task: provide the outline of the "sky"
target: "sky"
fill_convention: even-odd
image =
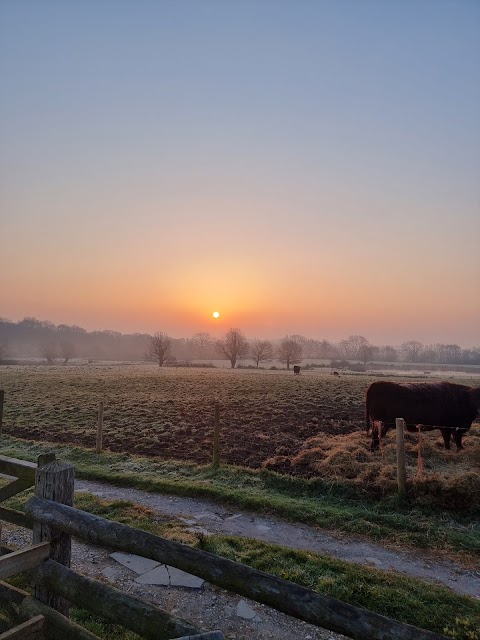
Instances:
[[[0,316],[16,321],[27,316],[94,329],[140,332],[165,331],[176,338],[203,331],[219,336],[231,327],[240,327],[248,337],[277,338],[292,333],[335,341],[359,333],[375,344],[399,344],[407,340],[452,343],[465,347],[480,345],[480,2],[474,0],[0,0]]]

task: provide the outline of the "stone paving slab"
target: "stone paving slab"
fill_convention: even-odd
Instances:
[[[109,556],[124,566],[141,575],[147,573],[160,565],[160,563],[156,561],[133,554],[128,554],[120,552],[114,552]]]
[[[204,582],[204,580],[198,577],[173,567],[166,565],[161,565],[146,573],[137,577],[135,581],[142,584],[186,587],[196,589],[200,588]]]
[[[238,602],[236,610],[236,615],[242,618],[256,622],[261,622],[261,617],[257,615],[255,611],[249,605],[246,601],[242,599]]]
[[[119,570],[114,567],[106,567],[102,570],[102,574],[107,578],[113,578],[118,574]]]

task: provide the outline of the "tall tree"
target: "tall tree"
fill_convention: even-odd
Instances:
[[[290,365],[301,362],[303,353],[303,345],[297,340],[297,336],[289,336],[287,335],[281,342],[277,350],[277,355],[279,360],[287,365],[287,369],[290,369]]]
[[[423,343],[416,341],[412,340],[403,343],[400,347],[405,360],[414,363],[418,361],[421,352],[423,348]]]
[[[235,368],[237,360],[247,356],[249,351],[249,345],[247,339],[240,329],[236,328],[231,328],[225,335],[223,339],[217,340],[216,345],[217,351],[225,356],[229,359],[232,368]]]
[[[376,347],[372,346],[368,341],[361,345],[358,352],[358,358],[362,361],[365,366],[367,361],[373,359],[373,355],[375,352]]]
[[[380,347],[379,359],[386,362],[394,362],[398,359],[398,355],[397,351],[393,346],[389,345],[385,345]]]
[[[274,351],[273,346],[271,342],[267,340],[254,339],[250,346],[250,356],[256,365],[258,369],[260,362],[267,362],[272,360],[274,355]]]
[[[41,350],[41,354],[46,360],[49,365],[53,365],[57,354],[56,346],[53,342],[49,342],[42,345]]]
[[[159,366],[161,368],[170,354],[171,346],[171,339],[165,332],[158,332],[148,338],[146,358],[150,360],[157,361]]]
[[[76,350],[75,346],[70,340],[65,340],[60,343],[60,354],[64,360],[64,364],[67,364],[68,361],[76,356]]]
[[[7,343],[0,343],[0,364],[2,364],[3,360],[6,359],[9,354],[8,353],[8,347]]]
[[[369,341],[364,337],[359,335],[353,335],[348,338],[341,341],[339,344],[344,354],[347,359],[359,359],[365,362],[368,357],[368,349],[370,345]]]
[[[206,358],[209,352],[214,344],[214,342],[211,336],[208,332],[200,332],[195,334],[194,334],[191,340],[193,347],[194,352],[197,357],[202,358]]]

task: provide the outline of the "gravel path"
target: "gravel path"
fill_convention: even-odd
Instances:
[[[445,585],[458,593],[480,598],[480,570],[468,570],[445,561],[437,561],[433,554],[417,551],[393,550],[374,543],[329,533],[307,525],[296,525],[271,517],[263,517],[238,511],[232,512],[215,503],[204,500],[154,494],[134,489],[117,487],[97,482],[76,480],[76,490],[89,492],[105,499],[124,499],[149,507],[158,512],[173,515],[184,519],[187,525],[207,532],[253,538],[282,545],[288,547],[328,554],[341,559],[375,567],[384,570],[393,570],[410,576]]]

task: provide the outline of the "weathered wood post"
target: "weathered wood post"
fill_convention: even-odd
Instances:
[[[219,402],[217,401],[214,408],[214,430],[213,453],[213,466],[218,468],[220,460],[220,411]]]
[[[39,457],[35,480],[35,496],[54,501],[64,505],[73,506],[74,490],[74,469],[73,465],[56,461],[51,453]],[[71,536],[47,524],[43,524],[41,520],[34,520],[33,527],[33,544],[45,541],[51,541],[51,551],[50,558],[63,565],[69,567],[71,559]],[[52,594],[38,582],[33,585],[33,593],[34,597],[67,616],[69,607],[68,601]]]
[[[0,436],[2,435],[3,417],[4,397],[5,393],[4,390],[0,390]]]
[[[97,454],[102,452],[102,440],[103,422],[104,402],[100,400],[98,408],[97,430],[96,447],[96,452]]]
[[[395,422],[396,422],[397,468],[397,475],[398,493],[402,496],[406,494],[406,477],[405,458],[404,435],[405,421],[401,418],[397,418]]]

